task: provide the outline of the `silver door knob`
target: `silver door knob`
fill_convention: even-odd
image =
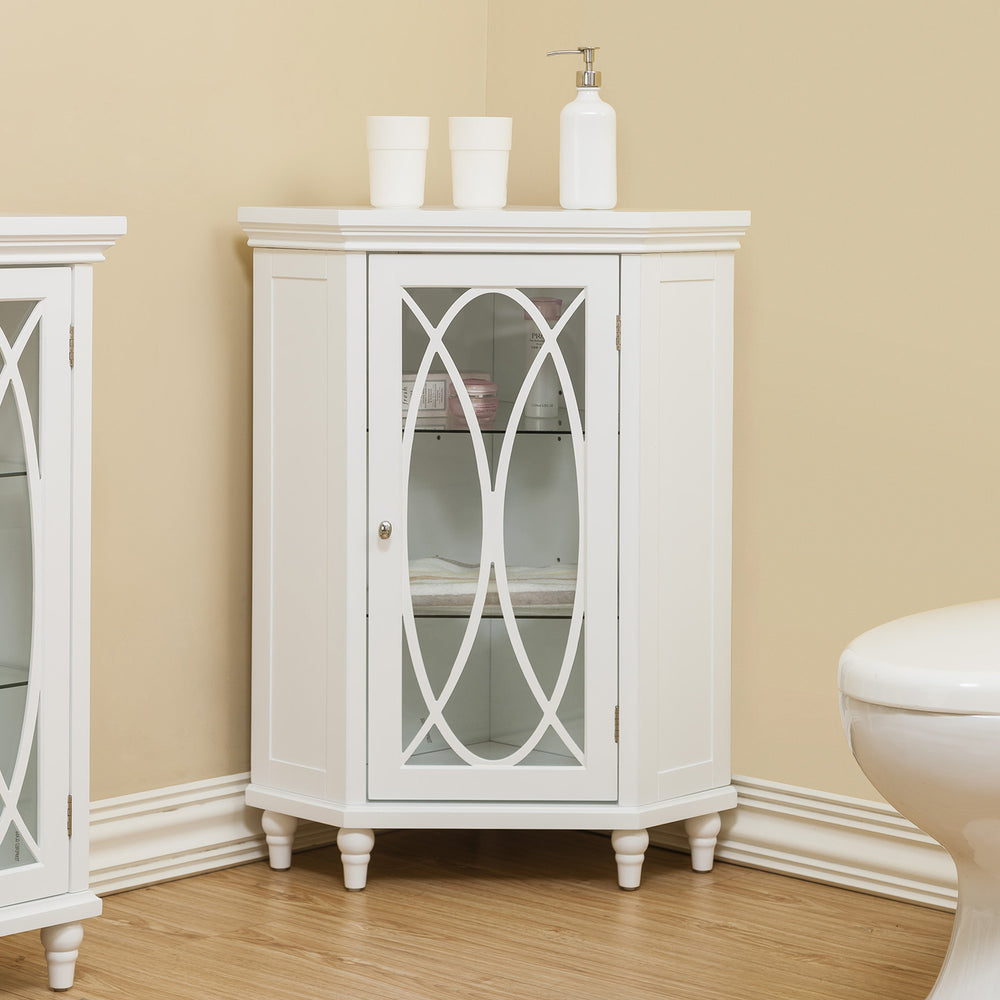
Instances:
[[[380,539],[385,540],[391,536],[392,530],[392,526],[390,522],[386,521],[381,521],[378,527],[378,535]]]

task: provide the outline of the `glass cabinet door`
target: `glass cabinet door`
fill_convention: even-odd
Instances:
[[[69,482],[69,271],[60,269],[0,270],[0,901],[11,903],[64,890],[67,872],[65,808],[68,785],[68,754],[59,747],[67,744],[68,706]],[[50,697],[46,684],[51,684],[47,655],[64,674],[54,679],[63,688]],[[61,504],[61,523],[49,522]],[[62,809],[63,823],[52,823]]]
[[[617,799],[617,749],[614,738],[617,673],[618,260],[609,256],[379,255],[369,257],[369,518],[369,794],[371,798],[607,801]]]

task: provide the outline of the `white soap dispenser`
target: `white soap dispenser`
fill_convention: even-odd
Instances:
[[[560,116],[560,205],[566,209],[613,209],[617,202],[616,117],[614,109],[600,98],[601,74],[593,69],[595,47],[580,47],[573,49],[551,51],[546,55],[567,54],[583,54],[586,70],[577,72],[577,97],[564,107]]]

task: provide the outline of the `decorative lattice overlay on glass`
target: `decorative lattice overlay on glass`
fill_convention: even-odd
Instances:
[[[480,767],[542,764],[585,765],[582,702],[585,555],[578,526],[584,524],[584,413],[571,371],[583,365],[563,335],[572,324],[582,330],[585,292],[575,289],[557,315],[549,300],[514,288],[471,288],[443,297],[403,290],[404,328],[419,331],[417,349],[411,336],[408,353],[416,370],[407,373],[409,400],[433,400],[433,380],[442,378],[450,394],[449,428],[463,433],[439,445],[422,425],[418,406],[410,405],[402,417],[403,521],[409,536],[403,608],[403,762],[466,765]],[[526,323],[533,341],[517,378],[492,389],[507,398],[497,416],[484,410],[480,384],[496,376],[469,377],[469,360],[463,356],[469,328],[499,314],[518,317],[522,339]],[[525,482],[544,468],[560,501],[537,515],[572,521],[572,553],[561,565],[532,566],[523,540],[514,544],[512,524],[535,516],[524,508]],[[419,504],[420,524],[441,521],[441,538],[449,526],[460,550],[453,560],[419,551],[425,542],[410,513]],[[542,380],[548,398],[558,398],[558,411],[541,428],[531,423]],[[419,488],[428,467],[435,470],[426,492]],[[528,433],[544,428],[547,438]],[[434,448],[450,448],[442,458]]]
[[[35,749],[40,697],[40,679],[31,668],[36,626],[33,521],[31,513],[36,507],[40,486],[38,439],[39,350],[42,302],[4,301],[0,303],[0,869],[32,864],[41,857],[37,841],[37,763]]]

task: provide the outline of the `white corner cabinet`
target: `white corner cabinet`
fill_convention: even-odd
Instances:
[[[262,808],[272,867],[287,868],[298,819],[337,826],[347,888],[362,889],[377,828],[535,828],[611,830],[620,886],[637,888],[650,826],[685,820],[696,870],[711,868],[720,812],[736,805],[729,760],[733,257],[750,219],[746,212],[579,212],[544,209],[489,211],[261,207],[240,209],[239,218],[254,253],[253,688],[251,806]]]
[[[40,929],[52,988],[61,991],[72,986],[84,919],[101,913],[101,900],[89,890],[88,843],[89,775],[91,310],[93,266],[126,230],[124,218],[0,216],[0,936]]]

